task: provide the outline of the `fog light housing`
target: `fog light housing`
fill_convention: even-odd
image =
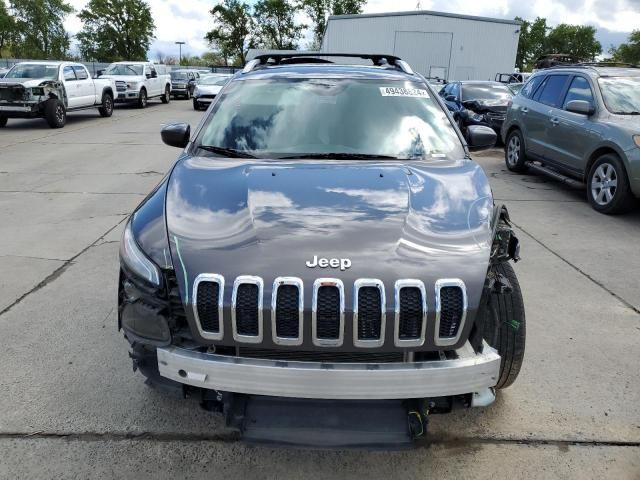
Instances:
[[[134,303],[126,303],[123,308],[121,314],[121,326],[130,337],[140,343],[149,344],[157,346],[165,346],[171,344],[171,335],[167,319],[164,315],[160,314],[158,309],[139,301]]]

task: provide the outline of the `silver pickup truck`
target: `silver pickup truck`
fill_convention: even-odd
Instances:
[[[67,112],[96,107],[102,117],[110,117],[113,111],[115,82],[109,79],[100,80],[92,79],[86,67],[80,63],[47,61],[17,63],[0,81],[0,127],[6,127],[9,118],[44,118],[51,128],[62,128],[66,123]]]

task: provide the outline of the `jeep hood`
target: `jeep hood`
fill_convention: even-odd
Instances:
[[[270,293],[274,278],[278,276],[299,276],[308,290],[317,277],[341,278],[349,292],[354,280],[360,278],[377,278],[383,280],[390,295],[395,281],[401,278],[421,278],[430,292],[438,278],[461,278],[467,285],[470,308],[478,303],[488,266],[490,247],[490,219],[493,203],[488,180],[479,165],[467,160],[360,162],[332,161],[274,161],[193,157],[178,161],[167,184],[166,217],[172,259],[183,298],[188,302],[193,281],[199,273],[216,273],[224,275],[229,292],[237,275],[257,275],[264,279],[266,299]],[[305,262],[315,257],[350,259],[352,266],[347,270],[306,267]]]

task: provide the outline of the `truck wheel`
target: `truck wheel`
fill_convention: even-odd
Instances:
[[[63,104],[60,100],[55,98],[50,98],[52,99],[47,100],[45,108],[45,118],[48,124],[52,128],[62,128],[66,123],[66,112],[65,108]]]
[[[140,92],[137,104],[139,108],[144,108],[147,106],[148,102],[147,94],[146,89],[142,88]]]
[[[590,204],[596,211],[606,214],[616,214],[628,211],[634,205],[634,199],[631,193],[627,174],[623,164],[617,156],[613,154],[605,154],[598,158],[592,166],[587,179],[587,194]]]
[[[104,93],[102,100],[102,106],[98,109],[101,116],[104,117],[109,117],[112,115],[114,106],[113,101],[112,95],[108,93]]]
[[[165,89],[164,93],[161,97],[161,102],[165,104],[168,104],[170,101],[170,90],[169,86],[166,86]]]
[[[3,116],[0,116],[0,128],[2,128],[6,126],[8,121],[8,118]]]
[[[494,271],[506,277],[512,287],[512,292],[492,293],[488,305],[484,323],[484,338],[491,346],[497,350],[501,357],[500,372],[496,388],[500,389],[510,386],[517,378],[523,361],[525,349],[526,328],[525,313],[521,290],[515,273],[511,265],[506,262],[494,267]]]
[[[527,168],[525,164],[526,160],[526,157],[523,138],[521,133],[517,128],[508,134],[505,144],[505,162],[508,169],[514,172],[524,172]]]

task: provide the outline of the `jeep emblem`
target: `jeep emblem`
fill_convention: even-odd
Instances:
[[[331,268],[340,268],[341,272],[351,267],[351,260],[347,258],[330,258],[332,259],[324,258],[320,258],[316,255],[314,255],[313,260],[304,262],[308,268],[313,268],[317,267],[324,268],[330,267]]]

